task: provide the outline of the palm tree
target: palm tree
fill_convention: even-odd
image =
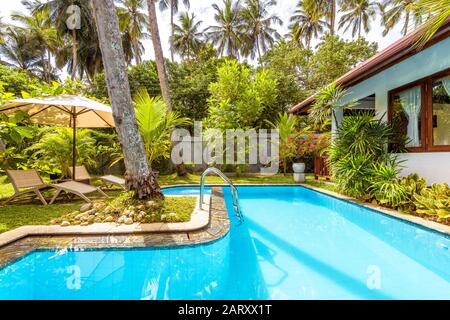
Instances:
[[[181,25],[174,25],[174,38],[172,41],[174,48],[182,57],[187,57],[188,60],[192,58],[194,53],[196,53],[203,43],[202,40],[202,32],[199,32],[200,25],[202,24],[202,21],[195,21],[195,14],[190,15],[187,12],[180,15],[179,20]]]
[[[26,35],[29,42],[35,43],[40,55],[40,63],[43,69],[43,77],[45,81],[50,82],[51,80],[51,72],[52,68],[51,61],[51,53],[56,51],[60,43],[55,27],[48,23],[49,12],[45,10],[36,13],[31,16],[16,13],[11,16],[13,20],[21,22],[24,26],[19,27]]]
[[[162,11],[166,10],[170,8],[170,15],[171,31],[170,44],[171,60],[173,63],[174,59],[174,52],[175,50],[173,41],[174,37],[174,17],[177,12],[178,12],[179,8],[179,1],[177,0],[159,0],[159,7],[161,11]],[[184,6],[188,9],[190,8],[190,4],[189,0],[183,0],[183,2]]]
[[[317,0],[315,1],[314,1],[316,9],[321,15],[323,17],[325,17],[329,27],[330,32],[333,36],[335,34],[336,28],[337,4],[337,0]]]
[[[128,188],[135,192],[135,196],[140,199],[151,198],[163,198],[161,191],[156,178],[151,168],[148,164],[144,145],[136,121],[135,112],[132,101],[128,79],[127,69],[124,56],[120,34],[118,18],[116,14],[116,9],[113,0],[92,0],[92,3],[105,70],[109,96],[119,139],[122,145],[124,160],[127,172],[126,179]]]
[[[345,27],[344,32],[347,32],[350,27],[352,27],[352,37],[358,36],[358,38],[361,38],[361,32],[364,30],[367,34],[370,30],[370,22],[376,17],[378,4],[369,0],[344,0],[342,4],[342,11],[344,12],[339,22],[339,29]]]
[[[164,102],[158,97],[150,97],[146,89],[139,91],[134,98],[136,109],[136,118],[141,135],[145,146],[149,164],[151,165],[158,159],[170,157],[170,152],[172,144],[171,139],[171,134],[173,129],[180,126],[184,126],[190,124],[190,120],[188,118],[182,117],[177,113],[173,111],[169,112]]]
[[[312,38],[317,38],[324,30],[327,26],[327,23],[321,19],[323,15],[321,11],[317,8],[315,0],[303,0],[298,3],[297,8],[294,15],[290,18],[291,23],[290,27],[291,31],[291,35],[292,39],[298,43],[300,43],[304,40],[307,48],[310,48]]]
[[[276,30],[272,28],[272,24],[277,24],[281,26],[283,22],[277,15],[271,15],[269,12],[270,8],[278,3],[274,0],[246,0],[241,15],[242,15],[243,31],[247,36],[247,47],[244,51],[250,53],[252,60],[255,56],[255,50],[258,54],[260,60],[262,55],[267,50],[268,46],[271,46],[276,40],[280,38],[280,34]]]
[[[41,62],[39,53],[36,49],[36,43],[27,41],[29,40],[26,33],[23,29],[12,26],[8,26],[5,30],[4,35],[4,42],[0,46],[0,54],[6,59],[1,62],[8,65],[26,70],[31,74],[35,74],[40,73]]]
[[[211,5],[215,11],[214,19],[218,25],[208,27],[205,31],[207,39],[212,42],[213,45],[218,47],[218,51],[222,56],[225,54],[233,58],[239,58],[239,52],[243,45],[241,5],[239,0],[235,1],[231,0],[223,0],[223,8],[221,8],[216,4]]]
[[[155,55],[155,60],[159,77],[161,90],[164,101],[169,111],[172,111],[172,105],[169,87],[169,83],[162,49],[157,19],[155,4],[155,0],[147,0],[147,5],[149,13],[150,32],[152,37],[152,39]]]
[[[386,36],[392,29],[396,25],[402,21],[403,25],[402,30],[403,37],[407,34],[411,23],[416,27],[421,24],[422,19],[420,14],[416,6],[417,0],[385,0],[381,6],[382,10],[382,21],[385,28],[383,32],[383,36]]]
[[[141,11],[145,9],[145,0],[118,0],[118,3],[124,7],[122,8],[118,8],[117,11],[119,19],[120,28],[122,32],[126,34],[126,36],[131,43],[132,51],[136,64],[140,64],[142,62],[141,57],[143,53],[143,47],[140,40],[145,37],[149,35],[144,32],[147,28],[148,24],[148,16]]]
[[[72,80],[76,77],[76,73],[79,67],[80,60],[79,53],[79,47],[85,45],[86,49],[93,48],[93,43],[98,42],[94,24],[94,20],[91,9],[90,0],[73,0],[69,1],[65,0],[50,0],[43,3],[39,1],[32,2],[28,1],[24,1],[29,8],[33,8],[33,13],[44,10],[49,10],[49,22],[56,27],[60,36],[65,38],[70,37],[71,43],[71,60],[60,58],[59,61],[63,61],[68,64],[71,70],[71,76]],[[67,22],[69,17],[68,10],[71,5],[76,5],[80,10],[81,29],[74,28],[69,29]],[[96,53],[96,64],[98,64],[98,54],[100,51],[97,46],[96,50],[83,50],[87,54],[84,56],[90,58],[93,53]],[[62,56],[67,56],[65,52],[61,51]]]
[[[450,0],[419,0],[416,5],[417,10],[418,14],[430,17],[425,23],[423,27],[424,32],[419,40],[419,44],[423,45],[428,42],[441,26],[449,19],[450,15]]]

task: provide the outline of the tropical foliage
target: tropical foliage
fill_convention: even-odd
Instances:
[[[244,65],[239,65],[235,60],[228,60],[217,70],[218,76],[218,81],[210,84],[209,89],[211,95],[208,101],[208,108],[209,112],[208,116],[205,120],[206,126],[220,130],[244,128],[252,128],[259,127],[264,119],[264,112],[269,109],[276,102],[277,94],[277,82],[266,69],[253,73],[250,68]]]
[[[150,165],[161,159],[166,159],[170,156],[171,144],[170,136],[173,128],[188,125],[190,121],[188,118],[180,117],[178,113],[174,112],[168,112],[165,104],[160,98],[151,97],[146,90],[141,90],[134,98],[136,109],[136,117],[140,132],[143,139],[147,154],[148,160]]]
[[[279,150],[279,154],[280,164],[283,168],[283,172],[286,173],[288,165],[290,159],[294,158],[296,155],[298,139],[300,132],[296,129],[297,124],[297,120],[296,116],[290,115],[286,113],[280,113],[277,118],[275,122],[273,122],[266,120],[269,125],[274,129],[278,129],[279,139],[278,146]]]

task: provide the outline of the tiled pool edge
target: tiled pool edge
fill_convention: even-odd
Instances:
[[[360,201],[354,198],[350,197],[331,191],[310,185],[306,184],[299,184],[299,185],[314,191],[342,200],[364,207],[368,209],[403,221],[409,223],[420,226],[445,235],[450,236],[450,226],[449,226],[432,221],[424,219],[420,217],[401,213],[393,209],[390,209],[376,205],[365,202]]]
[[[89,233],[88,231],[80,232],[71,232],[51,234],[41,233],[44,226],[39,226],[36,234],[25,234],[6,244],[0,246],[0,267],[24,256],[32,251],[40,249],[77,248],[117,248],[148,247],[161,247],[184,246],[213,242],[218,240],[225,236],[229,231],[230,227],[230,223],[221,187],[214,187],[212,193],[209,198],[207,223],[202,226],[183,230],[179,227],[167,227],[152,231],[142,229],[133,231],[127,231],[125,226],[112,232],[101,232]]]

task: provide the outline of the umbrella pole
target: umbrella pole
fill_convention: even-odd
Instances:
[[[76,180],[76,169],[75,171],[76,165],[76,134],[77,126],[76,124],[77,116],[74,112],[73,117],[73,138],[72,157],[72,178],[75,182]]]

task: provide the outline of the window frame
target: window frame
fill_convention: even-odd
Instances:
[[[450,151],[450,145],[444,146],[433,146],[433,96],[432,91],[434,82],[445,77],[450,76],[450,68],[447,69],[421,79],[414,81],[402,86],[389,91],[388,94],[388,120],[392,125],[394,97],[399,94],[399,93],[415,87],[420,86],[421,90],[421,101],[422,105],[420,121],[421,125],[421,139],[422,145],[419,147],[407,147],[408,152],[445,152]]]

